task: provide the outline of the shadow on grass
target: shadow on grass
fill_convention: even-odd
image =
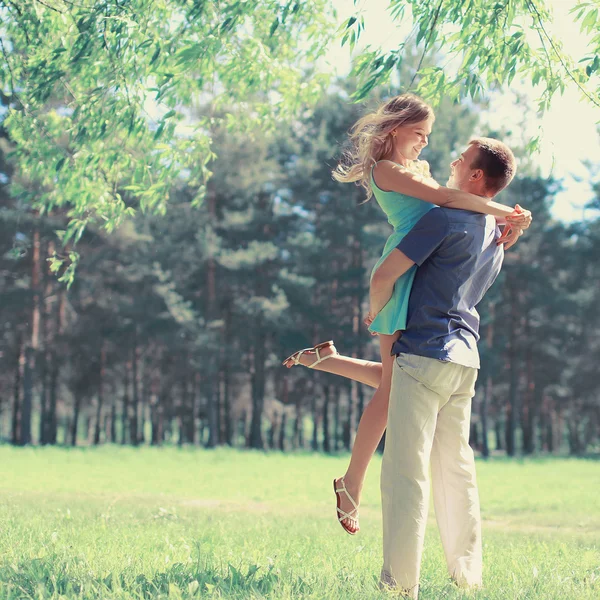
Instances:
[[[242,570],[229,563],[223,570],[197,563],[175,563],[164,571],[155,573],[150,576],[127,569],[120,573],[109,573],[102,575],[94,573],[85,559],[72,558],[66,561],[56,555],[24,561],[17,565],[0,564],[0,600],[11,600],[23,598],[77,597],[90,600],[114,594],[120,597],[124,594],[137,598],[173,597],[178,598],[204,597],[207,593],[218,597],[243,598],[254,596],[272,596],[283,584],[288,593],[294,597],[309,594],[311,586],[300,577],[285,576],[285,584],[278,570],[271,567],[266,568],[252,565]]]

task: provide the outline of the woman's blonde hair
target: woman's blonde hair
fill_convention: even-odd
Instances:
[[[414,94],[407,93],[395,97],[383,104],[377,111],[367,114],[358,120],[351,130],[349,136],[354,148],[346,153],[332,174],[335,179],[340,182],[358,182],[366,191],[368,201],[372,195],[370,180],[371,168],[378,161],[392,154],[393,145],[391,132],[399,126],[408,125],[435,118],[433,109],[426,103]]]

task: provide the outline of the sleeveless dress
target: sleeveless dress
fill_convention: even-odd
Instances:
[[[435,205],[397,192],[381,190],[375,183],[373,175],[374,164],[371,173],[371,188],[378,203],[386,215],[394,230],[387,240],[381,257],[376,264],[371,274],[372,279],[373,274],[385,259],[415,225],[423,215],[435,207]],[[389,301],[376,317],[369,328],[370,332],[390,335],[406,328],[407,312],[410,293],[417,267],[414,265],[395,282],[393,294]]]

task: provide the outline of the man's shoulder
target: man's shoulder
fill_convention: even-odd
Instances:
[[[440,207],[440,212],[443,212],[448,224],[452,225],[457,224],[471,224],[476,226],[496,228],[496,221],[493,216],[467,210],[450,208]]]

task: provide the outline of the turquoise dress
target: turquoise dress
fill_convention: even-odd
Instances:
[[[376,264],[371,274],[371,278],[379,266],[404,237],[427,212],[435,207],[435,205],[410,196],[391,191],[384,191],[377,187],[373,177],[373,170],[371,170],[371,188],[378,203],[388,218],[388,222],[393,226],[394,230],[387,240],[381,257]],[[376,317],[369,328],[371,332],[391,335],[395,332],[406,328],[407,313],[409,297],[417,267],[414,265],[396,281],[391,299]]]

